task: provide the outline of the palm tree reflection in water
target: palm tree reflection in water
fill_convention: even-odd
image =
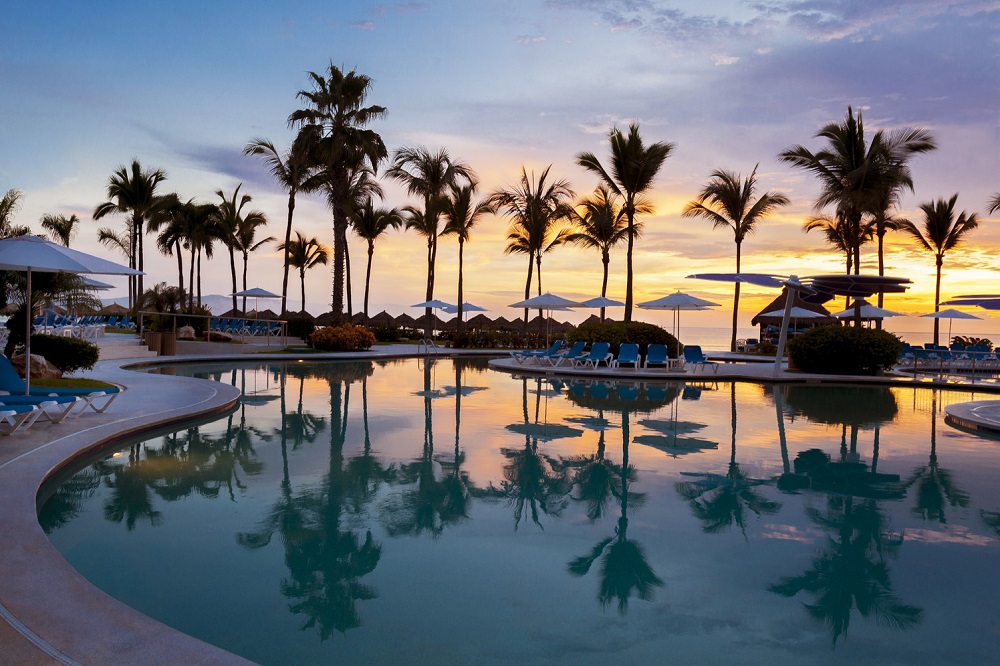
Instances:
[[[866,466],[859,461],[856,446],[861,417],[855,412],[845,411],[852,430],[851,446],[848,452],[845,433],[841,445],[841,462],[829,463],[829,457],[816,450],[800,453],[795,462],[796,474],[790,474],[788,468],[782,477],[784,487],[791,488],[811,484],[811,491],[827,495],[825,513],[811,506],[805,512],[811,522],[829,533],[826,547],[817,553],[809,570],[797,576],[785,577],[767,589],[784,597],[794,597],[801,591],[812,595],[814,602],[804,604],[807,613],[830,628],[834,647],[840,637],[846,635],[854,608],[864,617],[874,619],[879,625],[901,630],[913,628],[923,619],[923,609],[903,602],[894,594],[888,560],[896,557],[903,543],[903,535],[890,531],[885,513],[880,509],[876,498],[901,498],[901,489],[890,483],[893,476],[865,471]],[[891,418],[896,412],[895,399],[888,390],[873,389],[867,400],[869,423]],[[831,423],[826,416],[833,407],[829,400],[814,405],[815,413],[809,415],[808,388],[804,388],[795,403],[807,417]],[[783,421],[782,390],[775,386],[774,393],[783,456],[787,458]]]
[[[632,386],[617,385],[616,389],[620,402],[613,403],[621,413],[622,451],[622,463],[617,467],[603,460],[603,429],[596,462],[583,467],[576,480],[581,489],[581,497],[586,499],[590,507],[589,516],[594,519],[594,495],[588,497],[587,487],[593,492],[593,479],[588,479],[587,475],[597,473],[617,478],[621,490],[613,494],[619,500],[621,509],[614,536],[603,539],[587,554],[573,559],[567,564],[570,575],[581,577],[587,575],[595,561],[601,560],[599,588],[597,598],[603,609],[615,601],[620,615],[626,615],[629,601],[633,595],[644,601],[652,600],[655,588],[664,586],[664,581],[658,577],[648,562],[642,544],[627,537],[630,482],[637,480],[636,469],[629,464],[630,427],[630,412],[638,408],[638,394]],[[647,390],[643,397],[654,402],[660,401]],[[597,497],[599,501],[603,484],[597,484]],[[589,400],[585,398],[577,401],[581,404],[588,404]],[[595,406],[601,405],[601,398],[597,398]],[[603,410],[599,410],[599,417],[603,419]],[[678,396],[674,390],[673,400]],[[639,495],[634,499],[645,499]]]
[[[945,512],[946,505],[965,508],[969,505],[970,497],[956,485],[950,470],[939,467],[936,451],[937,391],[933,390],[931,401],[931,450],[928,464],[916,469],[904,485],[907,489],[917,484],[916,505],[913,510],[915,514],[927,520],[934,520],[942,523],[947,523]]]

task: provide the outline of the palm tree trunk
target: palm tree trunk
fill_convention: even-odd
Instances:
[[[231,271],[232,289],[232,309],[237,310],[237,301],[236,292],[239,291],[237,280],[237,275],[235,263],[235,252],[231,244],[228,247]],[[246,314],[244,310],[243,312],[244,316]],[[244,309],[245,307],[245,301],[244,303]]]
[[[608,249],[602,249],[603,274],[601,295],[602,299],[606,297],[607,288],[609,276],[609,267],[610,257]],[[605,307],[600,307],[600,321],[605,321],[606,309]]]
[[[534,263],[534,252],[530,252],[529,257],[527,277],[524,297],[526,301],[530,297],[530,288],[532,279]],[[528,317],[529,310],[525,307],[523,316],[524,318],[522,328],[523,333],[527,335]]]
[[[283,276],[282,289],[281,312],[283,315],[286,311],[289,265],[289,253],[290,239],[292,228],[293,213],[295,205],[295,197],[296,193],[295,188],[290,188],[288,204],[288,211],[283,255]]]
[[[344,320],[344,284],[345,258],[344,251],[346,240],[347,216],[341,205],[337,204],[334,211],[334,250],[332,309],[334,324],[341,324]],[[345,197],[338,197],[336,201],[342,201]]]
[[[731,340],[731,352],[736,352],[736,345],[738,322],[738,314],[740,291],[741,284],[738,280],[735,284]],[[741,266],[741,242],[736,242],[736,272],[740,274]]]
[[[626,300],[623,322],[631,322],[632,317],[633,295],[633,263],[632,259],[633,251],[634,217],[633,203],[629,200],[627,211],[628,228],[627,249],[627,256],[626,254],[627,265]]]
[[[884,236],[886,232],[884,220],[880,219],[880,225],[878,231],[878,243],[877,247],[878,255],[878,273],[880,277],[884,275]],[[884,301],[884,292],[878,292],[877,307],[883,307]],[[882,320],[878,318],[875,322],[877,331],[882,329]]]
[[[941,276],[943,261],[943,256],[939,253],[936,259],[936,272],[935,295],[935,312],[940,311],[940,292]],[[940,318],[934,318],[933,344],[938,345],[939,343],[939,334]]]
[[[433,268],[434,264],[433,245],[433,238],[428,236],[427,243],[427,272],[425,296],[425,300],[429,302],[432,298],[433,290]],[[429,307],[425,307],[425,339],[431,340],[432,330],[432,309]]]
[[[242,290],[245,292],[247,289],[247,281],[248,259],[248,252],[244,251],[243,254],[243,262],[242,285]],[[244,296],[242,300],[242,308],[245,313],[246,307],[246,296]]]
[[[199,308],[202,307],[202,294],[201,271],[201,258],[202,252],[199,247],[198,254],[197,279],[197,300]]]
[[[464,243],[461,234],[459,236],[459,266],[457,315],[458,319],[457,324],[457,329],[459,333],[464,333],[465,327],[463,317],[463,268],[463,261]]]
[[[370,240],[368,242],[368,255],[366,272],[363,310],[364,316],[364,323],[367,327],[369,320],[369,305],[370,279],[373,260],[374,245],[374,241]]]
[[[300,268],[301,290],[301,297],[302,305],[301,310],[304,311],[305,309],[305,267]]]
[[[349,251],[349,245],[346,241],[346,233],[345,236],[344,252],[345,262],[346,298],[346,314],[349,322],[353,316],[352,297],[352,288],[351,271]]]
[[[135,224],[137,243],[137,270],[141,271],[137,278],[137,304],[143,293],[143,276],[142,271],[144,270],[143,251],[143,220],[141,216],[137,215],[135,219]]]
[[[183,266],[182,247],[180,241],[176,241],[175,244],[175,252],[178,264],[178,286],[181,293],[181,305],[183,306],[184,283],[183,274]]]
[[[195,279],[196,249],[192,242],[189,272],[189,308],[193,311],[194,307],[195,289]]]
[[[542,252],[538,251],[535,256],[537,268],[537,280],[538,296],[542,294],[541,266]],[[545,314],[543,310],[539,309],[540,324],[539,327],[539,334],[544,335],[546,329]]]

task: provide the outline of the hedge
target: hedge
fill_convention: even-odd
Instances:
[[[649,344],[666,344],[671,357],[676,357],[678,350],[678,342],[676,338],[661,327],[652,324],[641,322],[592,322],[583,324],[569,332],[566,339],[570,342],[610,342],[612,353],[617,354],[621,343],[637,343],[640,348],[640,353],[645,354]]]
[[[791,339],[788,345],[790,361],[802,371],[825,374],[856,375],[873,375],[885,368],[892,367],[898,359],[902,342],[895,335],[881,330],[833,325],[814,328]]]
[[[314,348],[325,351],[357,351],[368,350],[375,342],[375,336],[365,328],[348,323],[335,326],[329,326],[318,329],[309,336],[308,341]]]

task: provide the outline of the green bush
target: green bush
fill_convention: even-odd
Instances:
[[[814,328],[791,339],[788,345],[791,362],[803,371],[826,374],[874,375],[882,369],[893,366],[898,358],[901,347],[901,340],[893,334],[880,330],[832,325]]]
[[[678,349],[678,342],[676,338],[661,327],[652,324],[641,322],[592,322],[581,325],[569,332],[566,339],[570,342],[610,342],[612,353],[617,354],[621,343],[634,343],[639,345],[641,354],[645,354],[649,344],[666,344],[670,355],[676,357]]]
[[[315,323],[315,319],[310,315],[290,315],[286,317],[288,331],[288,335],[291,337],[306,339],[316,330]]]
[[[375,342],[375,336],[365,328],[348,323],[337,326],[330,326],[318,329],[311,334],[308,339],[310,345],[317,349],[325,351],[357,351],[368,350]]]
[[[399,342],[402,338],[402,331],[395,323],[384,323],[369,326],[369,330],[373,333],[377,341],[382,342]]]
[[[32,335],[31,339],[32,353],[40,355],[63,372],[68,373],[81,368],[86,369],[92,369],[99,357],[99,348],[94,343],[76,338],[50,335]]]
[[[193,327],[196,337],[202,337],[211,320],[204,317],[210,317],[211,313],[208,308],[196,306],[192,312],[186,313],[200,316],[179,316],[177,323],[178,328],[185,326]]]

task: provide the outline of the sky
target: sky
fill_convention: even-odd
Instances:
[[[774,0],[697,2],[693,0],[458,0],[387,4],[347,1],[253,2],[81,3],[40,1],[8,4],[0,19],[0,191],[23,190],[23,207],[14,220],[38,230],[42,214],[77,214],[83,222],[72,247],[122,261],[95,240],[98,227],[124,228],[123,217],[91,220],[115,168],[134,159],[167,173],[166,189],[187,198],[214,202],[240,185],[271,221],[264,235],[283,236],[287,199],[258,160],[241,155],[249,140],[265,136],[283,151],[293,138],[286,117],[299,106],[295,93],[309,87],[308,73],[334,65],[372,77],[369,103],[387,107],[387,116],[371,125],[389,147],[442,148],[474,168],[483,194],[515,184],[522,169],[567,179],[580,199],[592,192],[598,180],[575,164],[575,154],[589,150],[606,162],[608,130],[638,121],[643,140],[675,143],[649,195],[655,207],[634,252],[636,303],[680,290],[724,304],[716,311],[698,314],[698,326],[726,326],[731,320],[732,285],[686,279],[691,273],[734,271],[733,233],[680,214],[718,168],[749,175],[756,165],[759,188],[785,193],[793,202],[765,221],[743,244],[743,271],[806,275],[843,272],[844,259],[801,225],[815,212],[816,180],[778,161],[779,152],[799,143],[816,152],[824,146],[814,135],[825,123],[842,121],[849,105],[862,112],[867,132],[919,126],[932,132],[940,148],[911,161],[915,188],[901,199],[902,214],[920,224],[919,204],[958,193],[958,209],[978,213],[982,223],[967,243],[945,255],[942,296],[1000,292],[996,275],[1000,213],[989,216],[986,203],[1000,188],[1000,0]],[[520,316],[507,305],[523,298],[527,258],[503,253],[508,220],[499,216],[481,221],[465,251],[465,300],[490,308],[489,316]],[[421,314],[409,305],[425,300],[425,241],[413,233],[393,232],[375,247],[370,312]],[[887,274],[913,279],[909,293],[887,297],[886,307],[910,313],[933,311],[934,257],[897,234],[887,237]],[[542,259],[542,289],[580,300],[600,295],[601,265],[599,252],[563,246]],[[333,220],[321,197],[299,196],[293,228],[331,245]],[[281,292],[281,255],[272,244],[251,255],[249,285]],[[458,242],[446,237],[440,242],[435,298],[456,302]],[[314,315],[330,309],[331,271],[320,266],[306,275],[307,307]],[[176,260],[158,254],[151,236],[146,244],[146,284],[176,281]],[[228,257],[222,252],[202,268],[204,293],[230,293]],[[361,310],[366,249],[356,238],[351,245],[354,310]],[[776,295],[766,288],[743,288],[741,327]],[[624,300],[625,250],[612,255],[609,297]],[[415,203],[396,184],[383,180],[386,207]],[[929,330],[929,321],[913,316],[890,321],[893,330]],[[965,332],[993,332],[996,321],[961,323]],[[665,324],[669,314],[637,310],[633,318]],[[290,308],[300,307],[299,284],[293,272],[289,286]],[[874,245],[863,253],[863,271],[875,272]],[[567,313],[576,322],[590,313]]]

